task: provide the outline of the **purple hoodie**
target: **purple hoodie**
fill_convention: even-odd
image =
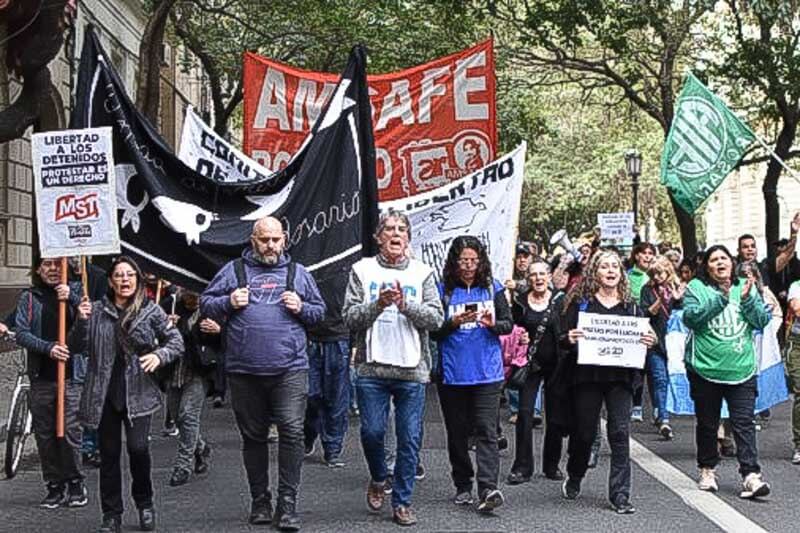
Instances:
[[[238,310],[233,308],[230,302],[230,294],[238,287],[233,261],[229,262],[218,272],[201,296],[201,313],[225,325],[225,367],[227,372],[241,374],[266,375],[278,375],[288,371],[308,369],[306,329],[322,320],[325,310],[325,306],[314,279],[302,265],[297,264],[294,283],[295,291],[303,302],[300,313],[296,315],[287,310],[279,297],[286,289],[287,266],[291,259],[285,252],[276,265],[265,265],[255,260],[251,249],[245,249],[243,256],[250,297],[248,305]]]

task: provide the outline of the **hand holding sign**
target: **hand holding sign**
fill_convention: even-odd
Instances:
[[[649,324],[649,319],[635,316],[611,315],[580,312],[578,320],[578,328],[570,331],[568,335],[570,342],[578,342],[578,365],[607,366],[644,369],[647,348],[655,344],[657,339]]]

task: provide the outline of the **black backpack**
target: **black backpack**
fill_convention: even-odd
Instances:
[[[234,270],[237,282],[237,288],[246,288],[248,283],[244,262],[243,258],[237,258],[234,262]],[[294,292],[295,286],[296,266],[296,262],[289,262],[287,268],[286,291]]]

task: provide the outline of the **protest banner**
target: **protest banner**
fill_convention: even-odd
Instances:
[[[192,106],[187,106],[178,157],[186,164],[200,174],[210,179],[221,182],[238,182],[261,181],[274,174],[223,139],[196,114]]]
[[[597,218],[601,233],[601,239],[604,241],[613,241],[616,243],[631,242],[634,237],[634,217],[632,212],[620,212],[616,213],[598,213]]]
[[[103,127],[77,130],[52,131],[32,134],[31,141],[37,223],[41,257],[47,258],[67,256],[112,254],[121,251],[117,221],[117,206],[111,128]]]
[[[403,211],[409,216],[412,231],[411,244],[415,257],[432,267],[438,278],[441,274],[450,244],[454,238],[463,235],[474,235],[483,242],[492,265],[492,274],[496,279],[503,280],[511,278],[514,253],[515,237],[512,230],[519,216],[519,205],[524,174],[526,146],[524,141],[520,146],[474,173],[457,181],[430,191],[402,199],[380,203],[381,212],[391,209]]]
[[[649,319],[641,317],[600,314],[594,313],[580,312],[578,319],[578,328],[584,332],[584,337],[578,340],[578,365],[587,365],[608,366],[643,369],[645,365],[645,360],[647,348],[641,341],[641,336],[650,330]]]
[[[314,275],[327,308],[325,319],[314,331],[320,338],[341,333],[332,330],[339,321],[350,266],[363,256],[375,254],[376,243],[371,234],[377,224],[377,187],[369,100],[366,82],[366,51],[355,46],[334,92],[288,167],[270,177],[231,182],[214,180],[185,165],[136,108],[94,31],[89,28],[84,41],[72,120],[75,126],[112,126],[115,142],[121,246],[145,270],[189,290],[201,291],[225,263],[241,255],[243,249],[249,247],[254,221],[269,215],[280,220],[287,234],[287,253]]]
[[[386,201],[408,196],[444,185],[482,168],[496,157],[497,136],[493,42],[489,39],[470,48],[406,70],[367,77],[373,117],[379,200]],[[244,152],[273,172],[284,167],[301,145],[309,128],[314,124],[323,105],[331,95],[338,76],[298,69],[249,52],[244,56],[243,75]]]

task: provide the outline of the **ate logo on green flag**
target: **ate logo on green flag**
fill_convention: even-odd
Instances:
[[[692,214],[714,191],[737,164],[745,151],[755,138],[749,127],[735,116],[722,102],[691,74],[688,74],[677,103],[675,116],[665,145],[661,163],[661,183],[668,187],[676,201],[687,213]]]

